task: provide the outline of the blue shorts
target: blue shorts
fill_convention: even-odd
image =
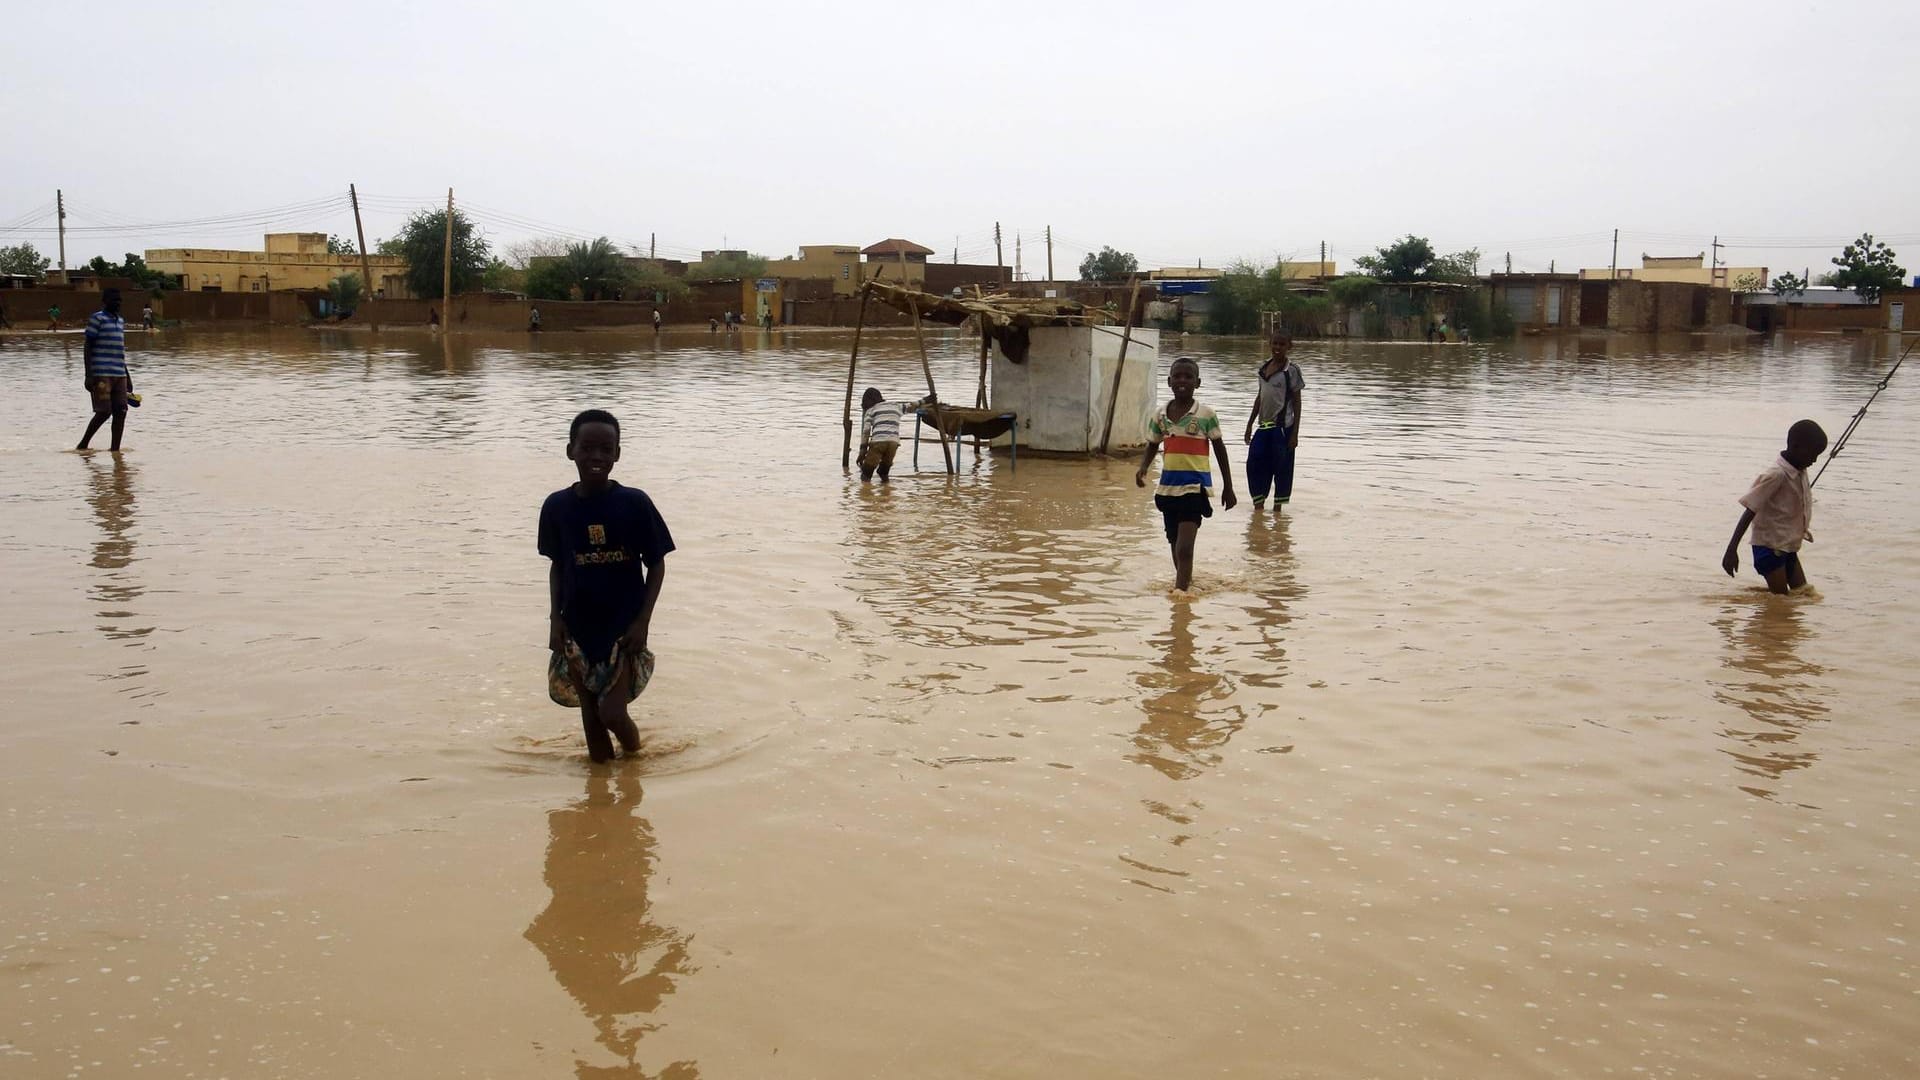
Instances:
[[[1771,548],[1759,545],[1752,545],[1753,566],[1756,572],[1764,577],[1770,574],[1777,569],[1786,569],[1790,576],[1799,568],[1798,552],[1781,552]]]

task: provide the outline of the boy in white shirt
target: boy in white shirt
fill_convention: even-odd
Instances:
[[[1810,526],[1813,502],[1808,469],[1828,447],[1827,435],[1814,420],[1804,419],[1790,426],[1786,447],[1770,468],[1758,476],[1749,491],[1738,500],[1745,509],[1724,553],[1722,567],[1730,577],[1738,571],[1738,544],[1752,526],[1754,569],[1765,579],[1771,592],[1784,595],[1808,584],[1797,553],[1803,543],[1812,541]]]

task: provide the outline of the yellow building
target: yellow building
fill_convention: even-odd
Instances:
[[[1730,288],[1744,279],[1758,281],[1763,288],[1770,279],[1768,267],[1708,267],[1706,252],[1694,256],[1658,257],[1643,254],[1641,268],[1620,267],[1617,272],[1609,268],[1580,269],[1579,276],[1582,280],[1606,280],[1611,279],[1685,283]]]
[[[347,273],[362,275],[361,256],[328,253],[326,233],[278,233],[265,235],[265,251],[210,249],[148,249],[143,256],[150,269],[179,277],[182,290],[220,292],[262,292],[298,289],[325,289],[333,279]],[[368,255],[367,263],[375,282],[362,282],[362,290],[375,291],[387,298],[404,298],[410,295],[405,282],[407,262],[398,256]]]
[[[850,243],[824,245],[802,245],[796,258],[771,260],[767,264],[764,276],[770,278],[800,280],[831,280],[835,295],[854,295],[861,281],[861,250]]]

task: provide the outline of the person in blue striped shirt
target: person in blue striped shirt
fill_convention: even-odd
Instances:
[[[86,386],[92,401],[93,415],[76,449],[87,450],[91,439],[108,418],[112,421],[110,450],[118,452],[121,448],[126,412],[130,402],[134,401],[132,380],[125,360],[124,323],[120,314],[121,294],[117,288],[107,288],[102,295],[102,309],[94,313],[87,322],[83,350]]]

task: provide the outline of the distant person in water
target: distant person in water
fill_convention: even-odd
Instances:
[[[710,316],[709,321],[709,325],[710,333],[718,332],[720,325],[718,319]]]
[[[590,758],[599,763],[613,758],[612,738],[628,756],[639,750],[639,734],[627,708],[652,675],[653,655],[648,647],[650,624],[665,577],[664,559],[675,547],[666,524],[645,491],[615,483],[610,472],[621,456],[620,423],[608,412],[592,408],[577,415],[570,426],[567,455],[577,466],[578,482],[549,496],[541,509],[537,550],[550,559],[549,693],[558,703],[579,705]]]
[[[1222,473],[1222,506],[1231,510],[1236,504],[1228,455],[1215,411],[1193,398],[1201,383],[1198,361],[1182,356],[1172,362],[1167,380],[1173,399],[1155,414],[1149,426],[1149,441],[1136,475],[1136,486],[1145,487],[1148,470],[1164,446],[1164,455],[1153,501],[1161,513],[1175,568],[1175,589],[1185,591],[1191,586],[1197,532],[1203,519],[1212,515],[1210,496],[1212,477],[1208,454],[1209,445],[1217,457]]]
[[[93,414],[76,449],[85,450],[101,426],[111,420],[111,451],[121,451],[126,414],[130,404],[137,404],[130,373],[125,360],[124,325],[120,312],[122,298],[119,288],[108,288],[102,292],[102,308],[90,317],[86,326],[83,353],[85,384],[91,400]]]
[[[542,318],[540,310],[536,305],[529,308],[529,315],[528,328],[529,332],[539,332],[541,329],[541,322]]]
[[[1300,423],[1304,378],[1298,366],[1289,361],[1292,337],[1284,331],[1275,331],[1270,342],[1270,354],[1257,371],[1258,388],[1243,440],[1248,444],[1247,483],[1255,513],[1263,509],[1270,489],[1276,511],[1290,501]]]
[[[651,315],[652,328],[656,334],[662,329],[662,314],[658,308],[653,308]]]
[[[774,323],[774,318],[770,309],[763,313],[763,328],[769,330],[773,329]]]
[[[150,331],[154,329],[155,325],[155,312],[150,302],[143,304],[142,316],[143,329]]]
[[[1730,577],[1738,574],[1738,546],[1751,525],[1754,569],[1766,580],[1770,592],[1783,595],[1806,586],[1807,582],[1798,553],[1803,543],[1813,541],[1810,526],[1814,500],[1807,470],[1827,448],[1828,440],[1824,430],[1810,418],[1793,423],[1787,435],[1787,446],[1739,500],[1744,509],[1723,556],[1722,567]]]
[[[56,330],[60,329],[61,321],[61,309],[58,304],[54,304],[49,307],[49,321],[48,330]]]

